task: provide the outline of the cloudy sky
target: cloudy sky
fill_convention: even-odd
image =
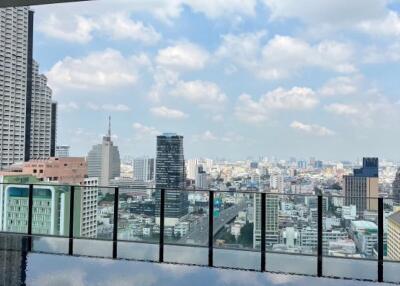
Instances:
[[[36,7],[34,53],[54,92],[54,97],[59,103],[58,143],[71,145],[73,155],[85,155],[92,144],[97,143],[106,131],[108,114],[112,116],[113,133],[123,155],[155,155],[155,135],[164,132],[176,132],[184,136],[186,157],[204,156],[237,159],[262,156],[307,158],[312,155],[322,159],[355,159],[369,154],[392,159],[400,160],[400,97],[399,93],[400,55],[400,0],[217,0],[213,1],[193,0],[102,0],[90,2]]]

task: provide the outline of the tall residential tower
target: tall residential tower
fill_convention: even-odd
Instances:
[[[45,159],[51,157],[51,143],[55,141],[55,122],[53,127],[52,114],[51,90],[47,85],[47,78],[39,73],[39,65],[32,59],[33,37],[33,12],[27,7],[19,7],[17,8],[0,8],[0,131],[0,170],[18,162],[28,161],[32,159]],[[54,128],[54,137],[51,132]]]

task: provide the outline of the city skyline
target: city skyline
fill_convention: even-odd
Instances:
[[[84,155],[91,144],[101,138],[104,128],[99,125],[109,113],[115,119],[114,140],[124,155],[137,156],[154,156],[155,136],[164,132],[176,132],[183,135],[188,143],[186,157],[223,157],[233,159],[264,155],[308,157],[313,156],[323,159],[352,159],[370,156],[399,160],[396,143],[398,135],[391,128],[400,121],[399,98],[395,87],[397,70],[396,37],[395,23],[399,20],[399,4],[380,0],[372,0],[372,9],[361,1],[354,1],[355,16],[344,12],[342,0],[328,5],[315,5],[316,10],[307,11],[291,2],[255,1],[198,4],[184,1],[174,3],[142,2],[132,5],[122,1],[103,1],[99,3],[79,3],[34,7],[36,14],[34,52],[48,78],[60,107],[58,143],[70,145],[72,155]],[[67,11],[77,17],[64,17]],[[333,17],[319,17],[325,12]]]

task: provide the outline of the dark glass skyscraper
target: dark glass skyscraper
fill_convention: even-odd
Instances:
[[[181,191],[185,188],[186,177],[185,170],[185,164],[183,148],[183,137],[173,133],[166,133],[157,137],[156,173],[156,188],[160,189],[164,188],[167,189],[165,193],[165,226],[172,226],[176,224],[180,218],[188,213],[188,197],[186,193]],[[159,216],[160,210],[160,193],[157,191],[156,202],[156,216]]]
[[[396,205],[400,205],[400,167],[397,171],[395,178],[392,184],[392,191],[393,201]]]
[[[357,209],[357,213],[361,218],[365,211],[376,211],[378,206],[376,197],[377,198],[379,194],[378,179],[378,158],[363,158],[363,167],[353,170],[353,175],[348,175],[344,176],[344,185],[345,205],[355,205]]]

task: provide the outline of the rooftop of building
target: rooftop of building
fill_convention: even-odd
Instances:
[[[374,222],[370,221],[360,220],[356,221],[352,221],[351,223],[354,227],[358,229],[371,230],[377,230],[378,227],[377,226]]]
[[[389,221],[394,223],[400,225],[400,211],[397,211],[388,216],[388,219]]]

